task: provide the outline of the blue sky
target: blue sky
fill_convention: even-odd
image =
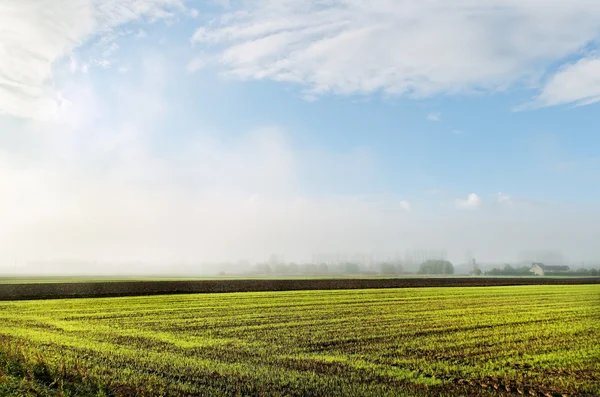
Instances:
[[[444,248],[459,262],[467,249],[487,261],[515,260],[522,250],[560,250],[572,261],[600,258],[600,251],[587,237],[599,232],[600,208],[600,55],[600,5],[591,0],[505,1],[403,1],[216,1],[146,0],[142,1],[66,0],[59,6],[40,0],[14,0],[0,6],[0,114],[0,177],[3,183],[0,205],[5,221],[0,233],[12,242],[0,254],[7,261],[71,258],[110,260],[210,261],[266,258],[271,252],[304,261],[316,252],[394,252],[417,248]]]

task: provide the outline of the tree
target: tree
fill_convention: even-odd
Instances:
[[[354,263],[346,263],[345,266],[345,272],[349,274],[356,274],[360,273],[360,267],[358,264]]]
[[[452,263],[446,260],[445,261],[441,261],[444,263],[443,268],[443,274],[445,274],[449,275],[454,274],[454,268]]]
[[[444,275],[454,274],[454,268],[451,262],[444,260],[427,260],[420,265],[419,274],[446,274]]]
[[[514,274],[516,272],[514,268],[509,264],[505,264],[504,267],[503,274],[510,275]]]
[[[471,257],[470,262],[472,265],[472,269],[471,274],[474,275],[478,276],[482,274],[482,272],[479,266],[476,261],[476,259]]]
[[[273,266],[274,268],[274,272],[277,274],[284,274],[289,273],[289,270],[287,265],[283,263],[277,263]]]
[[[268,264],[264,263],[260,263],[255,266],[255,272],[261,274],[271,274],[272,272],[271,266]]]
[[[288,273],[293,274],[298,274],[299,272],[299,266],[295,263],[291,262],[287,267],[287,269]]]
[[[383,274],[397,274],[398,272],[398,270],[394,264],[390,263],[381,263],[380,268],[380,273]]]
[[[505,264],[503,269],[498,268],[494,268],[486,272],[486,275],[499,276],[527,276],[531,275],[530,267],[526,266],[519,267],[517,268],[513,267],[509,264]]]

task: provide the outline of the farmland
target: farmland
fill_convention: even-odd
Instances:
[[[0,303],[0,395],[159,395],[346,396],[493,395],[600,395],[600,285],[582,285],[377,289],[259,292],[30,301],[9,301]]]
[[[463,287],[486,286],[600,284],[600,278],[596,277],[560,278],[542,277],[421,277],[387,278],[374,277],[370,278],[359,277],[349,278],[317,278],[311,277],[278,279],[280,278],[176,280],[151,279],[133,280],[127,279],[104,280],[100,278],[76,279],[57,278],[53,279],[0,279],[0,300],[68,298],[133,296],[202,293],[281,291],[306,290],[325,290],[422,287]]]

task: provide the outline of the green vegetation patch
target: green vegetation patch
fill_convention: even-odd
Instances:
[[[186,396],[191,395],[311,396],[530,395],[600,395],[600,285],[595,285],[460,288],[426,288],[238,293],[8,302],[0,302],[0,395]]]

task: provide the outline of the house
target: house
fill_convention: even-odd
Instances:
[[[569,266],[555,266],[545,265],[542,263],[533,263],[530,269],[530,271],[539,276],[550,275],[553,273],[566,272],[570,271]]]

